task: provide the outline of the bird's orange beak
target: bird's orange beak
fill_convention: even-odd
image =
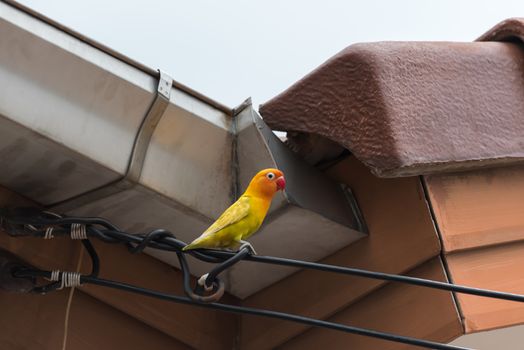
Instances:
[[[284,190],[286,185],[285,177],[281,176],[276,179],[277,189],[278,190]]]

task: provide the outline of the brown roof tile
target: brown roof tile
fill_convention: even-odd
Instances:
[[[261,106],[260,111],[267,123],[274,129],[320,135],[338,143],[348,149],[378,175],[386,177],[404,176],[524,161],[524,50],[516,43],[494,42],[453,43],[447,42],[381,42],[351,45],[278,96]],[[478,40],[511,40],[516,37],[524,37],[524,24],[522,20],[515,19],[502,22]]]

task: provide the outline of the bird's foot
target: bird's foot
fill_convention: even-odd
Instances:
[[[238,250],[239,251],[243,249],[244,248],[248,248],[250,251],[252,255],[257,255],[257,253],[254,248],[249,242],[241,240],[240,242],[241,244]]]
[[[203,287],[206,292],[209,292],[213,290],[213,285],[209,286],[206,284],[206,280],[208,276],[208,273],[206,273],[199,278],[197,282],[201,287]]]

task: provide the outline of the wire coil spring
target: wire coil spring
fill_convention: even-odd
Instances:
[[[73,223],[72,225],[71,223],[71,230],[70,235],[71,239],[77,240],[81,240],[88,239],[86,225],[77,223]]]
[[[46,228],[44,236],[44,239],[48,240],[54,238],[53,232],[54,228],[53,226],[50,226]]]
[[[45,279],[54,282],[60,282],[60,286],[55,290],[61,290],[65,288],[77,287],[81,286],[81,279],[82,275],[77,272],[62,272],[59,270],[53,270],[50,277]]]

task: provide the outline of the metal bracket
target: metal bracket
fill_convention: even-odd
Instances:
[[[360,232],[367,234],[369,233],[369,231],[357,201],[350,187],[342,183],[340,186],[343,193],[356,221],[357,229]]]
[[[155,97],[142,122],[137,133],[126,172],[126,173],[120,180],[83,194],[52,206],[53,210],[64,212],[94,201],[117,193],[132,187],[137,183],[140,177],[147,152],[153,133],[170,102],[171,92],[173,84],[173,80],[169,75],[159,69],[159,80]]]
[[[248,97],[240,104],[234,108],[232,110],[232,117],[235,117],[245,109],[248,107],[252,106],[252,101],[251,97]]]
[[[134,182],[138,181],[140,176],[147,151],[153,133],[168,105],[169,104],[173,81],[171,77],[159,69],[159,81],[155,98],[140,126],[133,148],[127,171],[123,181]]]

